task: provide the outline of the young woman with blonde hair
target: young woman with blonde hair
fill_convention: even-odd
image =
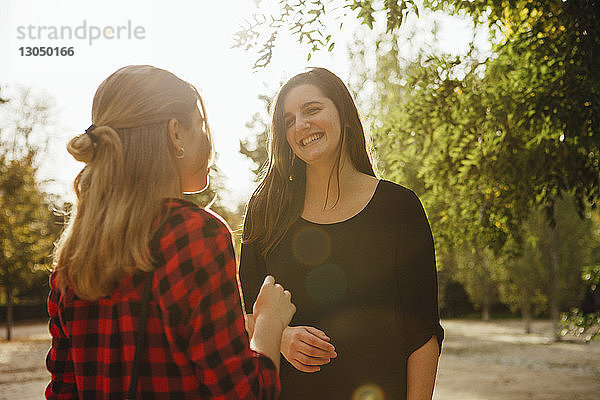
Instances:
[[[110,75],[99,87],[94,97],[91,127],[68,143],[68,151],[85,165],[73,183],[77,199],[71,220],[57,247],[48,305],[52,343],[46,363],[52,377],[45,394],[48,399],[76,398],[231,399],[275,398],[279,390],[278,366],[281,334],[295,310],[288,293],[270,277],[266,278],[254,307],[256,331],[250,343],[245,328],[230,231],[220,217],[181,198],[181,193],[202,191],[208,184],[208,168],[213,152],[211,135],[202,99],[194,87],[167,71],[149,66],[127,66]]]
[[[250,200],[245,221],[240,270],[240,276],[246,303],[250,304],[257,294],[263,277],[272,273],[293,293],[298,312],[283,334],[281,352],[286,358],[281,367],[282,399],[399,399],[420,400],[432,398],[438,357],[444,333],[438,318],[436,272],[432,233],[420,201],[411,190],[391,182],[376,179],[366,147],[365,137],[356,106],[343,82],[334,74],[324,68],[313,68],[292,78],[283,85],[273,103],[268,167],[264,178]],[[252,318],[248,318],[248,330],[252,332]]]

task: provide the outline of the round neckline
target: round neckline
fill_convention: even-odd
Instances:
[[[316,222],[306,219],[299,215],[299,219],[305,222],[315,225],[327,226],[331,226],[340,224],[351,221],[359,216],[364,213],[367,208],[372,204],[375,197],[380,188],[383,179],[378,179],[378,181],[375,189],[369,200],[362,209],[361,209],[356,213],[348,218],[341,221],[337,221],[328,223],[324,223]]]

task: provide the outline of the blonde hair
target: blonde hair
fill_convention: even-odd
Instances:
[[[164,198],[181,196],[182,189],[175,160],[176,153],[168,133],[168,120],[176,118],[185,129],[198,129],[192,126],[192,116],[199,109],[206,140],[206,166],[213,155],[212,139],[202,99],[194,87],[168,71],[150,66],[127,66],[110,75],[97,89],[92,106],[92,122],[96,126],[91,135],[84,133],[70,140],[66,148],[74,158],[86,164],[74,181],[74,189],[77,199],[70,221],[57,246],[54,259],[59,278],[59,286],[63,291],[68,284],[81,299],[92,300],[108,295],[114,290],[125,275],[151,269],[152,260],[148,245],[160,215]]]

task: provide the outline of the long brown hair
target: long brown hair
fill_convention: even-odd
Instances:
[[[111,293],[125,275],[139,270],[148,271],[151,267],[149,244],[154,226],[161,213],[162,198],[181,196],[181,185],[175,161],[175,151],[169,137],[167,125],[170,119],[176,118],[185,129],[202,129],[206,138],[206,163],[212,156],[212,140],[202,99],[194,87],[168,71],[150,66],[127,66],[110,75],[97,89],[92,106],[92,121],[97,127],[89,134],[78,135],[68,143],[67,148],[74,158],[86,164],[73,182],[77,200],[70,221],[57,246],[54,259],[59,278],[59,286],[63,291],[68,284],[82,299],[93,300]],[[192,115],[199,110],[202,117],[202,128],[192,126]]]
[[[289,79],[281,88],[273,102],[272,109],[272,120],[269,136],[269,157],[265,175],[249,201],[244,228],[243,242],[248,243],[256,241],[260,244],[264,256],[274,248],[297,218],[301,215],[304,203],[306,178],[306,164],[294,155],[287,141],[283,104],[286,96],[294,87],[305,84],[310,84],[319,88],[324,96],[332,100],[339,114],[342,131],[336,160],[329,178],[336,172],[339,183],[341,153],[345,150],[354,167],[360,172],[375,176],[367,148],[362,124],[355,104],[347,88],[340,78],[325,68],[313,68]]]

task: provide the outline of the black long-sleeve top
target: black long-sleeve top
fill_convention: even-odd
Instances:
[[[410,190],[388,181],[380,181],[372,198],[362,211],[345,221],[329,224],[317,224],[298,218],[275,248],[264,258],[257,243],[242,244],[240,275],[247,313],[251,313],[260,286],[266,274],[271,274],[290,292],[297,311],[290,325],[310,325],[322,330],[330,337],[338,356],[315,373],[304,373],[297,370],[283,358],[281,366],[282,400],[299,399],[341,399],[362,398],[361,394],[371,393],[374,399],[406,399],[406,370],[408,356],[435,335],[441,348],[444,332],[439,322],[437,298],[437,277],[432,233],[423,208],[417,196]]]

